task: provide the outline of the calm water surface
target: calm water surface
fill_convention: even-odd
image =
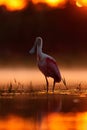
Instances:
[[[87,97],[81,97],[73,96],[48,94],[43,94],[41,95],[29,95],[25,96],[23,95],[10,98],[1,98],[0,101],[0,130],[87,130]]]
[[[87,96],[85,93],[85,97],[76,96],[64,95],[53,94],[51,93],[47,95],[46,93],[41,93],[43,94],[26,95],[26,96],[22,94],[11,97],[0,97],[0,130],[87,130]],[[19,82],[23,84],[28,84],[32,83],[33,87],[37,87],[39,84],[41,88],[43,84],[44,85],[45,85],[45,81],[44,76],[37,70],[39,69],[29,69],[24,68],[20,69],[0,69],[0,84],[7,84],[11,82],[14,86],[14,78],[18,84],[18,82]],[[77,84],[81,83],[82,86],[87,87],[87,70],[79,70],[75,69],[77,70],[61,70],[62,75],[65,77],[69,88],[70,84],[74,84],[78,83]]]

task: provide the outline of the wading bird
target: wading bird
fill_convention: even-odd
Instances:
[[[53,84],[53,91],[54,93],[55,83],[58,82],[58,83],[62,80],[65,86],[66,86],[66,84],[65,79],[62,79],[61,75],[56,62],[54,58],[42,52],[43,41],[41,37],[36,37],[35,43],[34,44],[32,48],[29,52],[30,54],[34,54],[36,49],[37,51],[37,63],[40,70],[44,75],[46,80],[47,90],[48,93],[48,87],[49,85],[47,77],[52,77],[54,79]]]

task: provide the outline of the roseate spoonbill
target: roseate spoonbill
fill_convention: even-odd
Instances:
[[[65,79],[62,79],[61,75],[56,62],[54,58],[42,52],[43,41],[41,37],[36,37],[35,43],[34,44],[32,48],[29,52],[30,54],[34,54],[36,48],[37,50],[37,60],[38,66],[40,70],[44,75],[46,80],[47,88],[47,93],[48,91],[48,85],[49,85],[47,77],[52,77],[54,79],[53,84],[53,91],[54,93],[55,83],[58,82],[58,83],[62,80],[65,86],[66,86],[66,84]]]

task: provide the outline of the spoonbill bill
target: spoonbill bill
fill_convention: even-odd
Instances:
[[[41,37],[36,37],[36,39],[32,48],[29,52],[30,54],[34,54],[36,49],[37,53],[37,63],[40,70],[44,75],[46,80],[47,91],[48,93],[48,85],[49,87],[48,79],[46,78],[51,77],[54,79],[53,84],[53,91],[54,93],[55,83],[58,82],[58,83],[62,80],[65,86],[66,86],[66,84],[65,80],[62,79],[59,68],[58,67],[55,59],[52,57],[42,52],[43,41]]]

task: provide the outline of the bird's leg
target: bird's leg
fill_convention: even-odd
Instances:
[[[55,85],[55,81],[54,79],[53,86],[53,94],[54,92]]]
[[[48,92],[48,87],[49,85],[47,77],[45,77],[46,81],[47,89],[47,94]]]

